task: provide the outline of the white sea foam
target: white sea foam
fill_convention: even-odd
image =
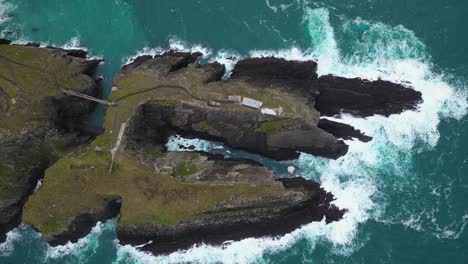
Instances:
[[[37,182],[34,192],[35,192],[41,188],[43,184],[43,180],[41,179],[40,178]]]
[[[236,51],[232,51],[222,50],[217,52],[215,56],[211,57],[208,62],[214,62],[216,61],[224,65],[225,65],[226,71],[224,78],[225,79],[229,78],[230,75],[235,65],[239,60],[242,56],[238,53]]]
[[[14,243],[20,239],[21,239],[21,235],[19,231],[19,227],[12,230],[7,233],[7,237],[5,241],[6,242],[0,243],[0,256],[7,256],[11,254],[14,249]]]
[[[186,151],[196,151],[211,152],[213,148],[217,146],[218,144],[210,142],[205,140],[197,139],[189,139],[178,136],[171,136],[168,140],[166,146],[169,152],[170,151],[180,151],[179,145],[184,147]],[[195,148],[192,150],[188,149],[191,145]]]
[[[87,48],[82,46],[81,47],[81,42],[79,37],[72,37],[68,42],[61,46],[61,48],[68,50],[77,49],[83,50],[87,51]]]
[[[5,0],[0,0],[0,24],[1,24],[10,19],[9,15],[7,15],[15,9],[15,6],[9,3],[5,2]]]
[[[117,219],[112,219],[105,222],[98,222],[95,227],[93,227],[90,233],[85,237],[80,239],[75,243],[68,242],[67,244],[60,246],[52,247],[48,246],[47,250],[46,259],[59,259],[65,256],[72,255],[78,257],[82,256],[85,258],[82,261],[86,260],[86,256],[83,256],[83,251],[95,251],[99,244],[98,240],[100,235],[106,230],[111,230],[116,226]]]
[[[82,50],[87,52],[87,59],[92,60],[100,60],[104,61],[104,60],[103,56],[95,55],[90,54],[89,50],[81,44],[80,38],[78,37],[72,37],[71,39],[64,44],[63,45],[59,44],[59,45],[48,42],[43,42],[45,41],[38,42],[39,46],[43,48],[48,47],[58,47],[65,50]],[[18,39],[17,39],[12,42],[13,44],[24,45],[29,43],[34,42],[27,38],[23,37]]]
[[[158,47],[154,48],[144,47],[142,50],[138,51],[136,55],[128,57],[124,61],[126,66],[131,63],[137,58],[145,55],[149,55],[153,57],[155,56],[171,50],[179,51],[192,52],[198,52],[202,53],[204,57],[208,57],[212,54],[211,50],[199,44],[194,45],[190,45],[176,38],[170,38],[168,47],[162,48],[164,47]]]

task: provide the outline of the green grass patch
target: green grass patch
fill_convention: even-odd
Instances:
[[[176,174],[179,176],[188,176],[196,173],[198,170],[197,166],[193,163],[191,162],[183,161],[179,163],[178,162],[176,169]]]
[[[285,127],[292,125],[295,123],[294,120],[288,119],[283,119],[285,120],[280,120],[263,122],[260,127],[256,129],[256,131],[262,133],[266,133],[264,134],[275,132],[280,130]]]

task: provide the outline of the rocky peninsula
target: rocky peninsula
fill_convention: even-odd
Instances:
[[[72,50],[67,51],[59,49],[14,45],[10,45],[9,41],[1,40],[0,45],[0,241],[5,240],[5,233],[17,226],[21,223],[21,214],[23,206],[27,198],[33,191],[39,179],[43,177],[44,170],[74,147],[87,141],[94,136],[86,124],[88,118],[94,107],[92,102],[80,100],[62,94],[59,87],[65,88],[98,97],[100,90],[97,83],[93,78],[94,72],[101,61],[95,60],[85,60],[86,53],[82,51]]]
[[[58,94],[54,86],[69,87],[66,83],[52,81],[50,98],[62,102],[73,100],[64,108],[43,108],[56,117],[51,123],[41,120],[37,126],[47,127],[49,131],[57,130],[61,138],[68,136],[74,140],[74,150],[59,152],[68,154],[50,158],[41,168],[42,173],[46,167],[43,186],[30,197],[24,206],[22,221],[40,231],[52,246],[73,242],[85,236],[97,222],[119,216],[116,232],[121,244],[144,245],[139,249],[157,254],[174,252],[201,243],[219,245],[226,241],[254,237],[283,235],[313,221],[339,222],[347,210],[333,205],[333,195],[322,189],[318,183],[300,178],[279,178],[272,171],[253,161],[228,159],[207,153],[191,152],[169,152],[165,146],[169,137],[174,135],[218,141],[232,147],[278,160],[296,159],[301,152],[332,159],[346,155],[348,148],[344,140],[355,139],[366,142],[372,139],[350,126],[324,118],[321,113],[329,116],[347,113],[362,117],[378,114],[388,115],[416,109],[422,97],[417,91],[390,82],[349,79],[332,76],[317,77],[315,61],[289,61],[277,58],[249,58],[238,62],[229,78],[224,81],[225,67],[218,63],[199,64],[201,54],[171,51],[157,56],[142,56],[122,68],[113,81],[114,85],[103,126],[104,132],[88,144],[80,144],[87,133],[83,121],[93,104],[86,100]],[[76,57],[66,51],[4,44],[0,49],[15,49],[44,53],[46,57],[32,54],[33,58],[7,57],[15,53],[8,50],[0,54],[17,63],[37,67],[57,58],[68,58],[70,68],[76,64],[97,66],[96,62]],[[19,223],[21,208],[38,177],[24,172],[20,175],[14,162],[4,174],[2,166],[2,187],[13,178],[33,183],[21,197],[17,219],[4,227],[3,233]],[[75,85],[73,90],[88,94],[95,93],[96,84],[87,74],[94,72],[89,68],[78,68],[73,77],[90,80],[86,84],[70,78],[64,78]],[[28,83],[16,88],[41,93],[48,81],[71,76],[68,72],[37,80],[25,79]],[[2,63],[0,67],[3,76],[12,78],[14,74]],[[11,99],[2,101],[7,105],[5,117],[10,109]],[[23,99],[31,103],[40,97],[34,96]],[[8,146],[2,135],[0,145],[2,149]],[[13,117],[23,127],[29,122]],[[14,131],[6,125],[2,121],[1,130]],[[32,152],[34,156],[49,157],[45,154]],[[11,154],[5,159],[17,162]],[[18,153],[19,149],[11,149],[10,153]],[[0,87],[7,86],[0,81]]]

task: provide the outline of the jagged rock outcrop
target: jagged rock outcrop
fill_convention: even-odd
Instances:
[[[248,58],[238,62],[233,70],[232,78],[248,81],[262,87],[280,87],[288,93],[295,92],[308,98],[311,106],[318,110],[322,116],[332,116],[344,113],[360,117],[366,117],[374,115],[388,116],[392,114],[398,114],[406,110],[415,110],[422,101],[421,93],[397,83],[381,80],[373,81],[357,78],[352,79],[330,75],[318,77],[316,73],[317,65],[314,61],[301,62],[275,58]]]
[[[359,130],[357,130],[353,127],[350,125],[345,124],[333,121],[325,118],[321,118],[319,122],[318,127],[328,132],[336,137],[341,139],[348,140],[355,138],[363,142],[368,142],[372,140],[372,138],[366,135]]]
[[[59,49],[44,49],[38,48],[34,45],[23,46],[19,45],[10,45],[9,41],[0,40],[0,241],[4,240],[7,232],[20,224],[22,208],[27,198],[35,189],[38,179],[42,177],[44,170],[59,158],[61,154],[71,148],[88,140],[92,137],[86,124],[89,115],[95,107],[93,103],[62,95],[59,88],[66,88],[92,95],[97,95],[99,91],[97,86],[91,75],[99,65],[99,61],[90,61],[74,56],[78,52]]]
[[[316,108],[320,111],[322,115],[330,116],[339,115],[343,113],[349,114],[360,117],[366,117],[374,115],[379,115],[388,116],[392,114],[398,114],[406,110],[415,110],[422,100],[421,93],[398,84],[383,80],[371,81],[359,79],[360,78],[350,79],[329,75],[325,76],[321,76],[318,81],[318,89],[320,94],[317,98]]]

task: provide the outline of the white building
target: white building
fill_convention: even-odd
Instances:
[[[263,103],[263,102],[255,100],[256,99],[247,98],[249,97],[244,97],[241,104],[245,106],[250,107],[256,109],[260,109],[262,107]]]
[[[276,116],[277,114],[277,113],[274,109],[266,108],[261,108],[261,113],[264,114]]]

